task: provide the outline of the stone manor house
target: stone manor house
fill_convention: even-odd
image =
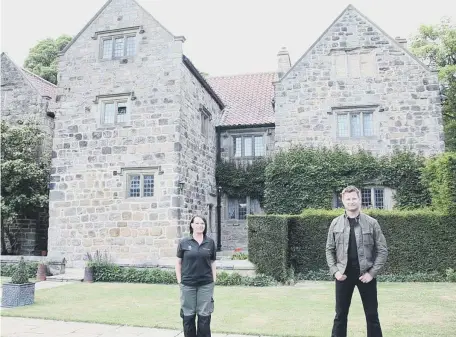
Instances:
[[[82,266],[85,252],[108,251],[117,263],[150,263],[162,258],[175,256],[177,242],[188,230],[189,219],[195,214],[203,214],[208,220],[209,232],[223,251],[247,247],[246,215],[262,213],[258,200],[249,197],[234,199],[218,190],[215,179],[216,160],[250,161],[297,144],[332,146],[338,144],[350,150],[360,147],[377,154],[390,153],[396,146],[431,155],[444,151],[440,94],[437,74],[429,69],[408,51],[405,40],[391,37],[350,4],[304,54],[293,64],[286,49],[279,50],[277,71],[221,77],[204,77],[183,53],[184,37],[173,35],[134,0],[109,0],[59,55],[58,85],[54,86],[14,64],[6,54],[2,54],[2,117],[14,123],[32,115],[38,117],[52,140],[52,174],[50,188],[49,224],[33,225],[33,220],[26,227],[39,240],[44,225],[48,232],[48,256],[52,259],[67,258],[69,265]],[[365,207],[393,208],[393,190],[380,186],[363,186],[362,201]]]

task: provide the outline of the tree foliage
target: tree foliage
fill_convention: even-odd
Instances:
[[[433,66],[437,67],[439,74],[439,78],[442,84],[442,93],[445,97],[443,107],[443,112],[446,143],[446,148],[450,151],[456,150],[456,26],[449,18],[444,17],[438,25],[422,25],[419,29],[418,33],[413,37],[411,48],[412,52],[426,63]]]
[[[71,40],[71,36],[66,35],[62,35],[56,39],[49,38],[39,41],[34,47],[30,49],[29,54],[25,61],[24,66],[26,69],[52,83],[57,84],[57,57],[59,52],[62,51]]]
[[[1,171],[2,175],[1,194],[2,251],[3,254],[6,248],[4,240],[4,236],[9,235],[8,231],[11,224],[15,222],[19,217],[27,217],[35,215],[48,205],[48,189],[50,166],[50,159],[48,151],[42,151],[42,146],[45,134],[38,125],[31,121],[19,126],[11,126],[2,120],[1,125]]]
[[[428,160],[423,171],[423,177],[431,192],[432,198],[432,204],[435,209],[443,213],[456,214],[456,152],[447,152],[434,158]]]

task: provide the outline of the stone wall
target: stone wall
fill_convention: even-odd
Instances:
[[[179,129],[181,80],[182,42],[178,41],[151,16],[131,0],[113,0],[103,11],[79,36],[59,59],[58,108],[57,112],[53,154],[53,167],[50,197],[49,256],[57,260],[67,258],[69,266],[82,266],[84,254],[98,250],[109,252],[115,261],[121,263],[152,262],[162,256],[175,256],[175,245],[178,222],[177,212],[172,206],[176,196],[176,183],[178,179],[178,144],[180,137]],[[103,34],[131,28],[136,35],[135,55],[113,60],[101,60],[100,53]],[[101,123],[102,98],[117,95],[127,93],[129,118],[126,123],[107,126]],[[127,192],[129,173],[139,173],[154,174],[154,196],[129,198]]]
[[[47,250],[47,244],[48,214],[46,209],[45,211],[40,213],[36,220],[32,217],[19,219],[13,224],[9,225],[6,231],[5,242],[8,253],[9,252],[16,255],[41,255],[41,251]]]
[[[179,214],[180,220],[179,238],[183,232],[188,233],[190,218],[195,215],[203,215],[209,223],[208,233],[212,238],[216,239],[215,213],[216,197],[215,167],[216,159],[216,133],[215,126],[220,116],[220,108],[214,99],[191,72],[186,65],[182,63],[181,68],[183,80],[182,84],[180,130],[180,139],[176,146],[179,150],[178,155],[179,164],[178,166],[179,180],[183,185],[183,192],[179,200],[180,204]],[[202,129],[202,120],[205,114],[208,119],[206,134]]]
[[[390,153],[397,146],[430,155],[444,151],[442,119],[437,74],[429,71],[413,57],[352,7],[350,6],[286,75],[283,79],[275,84],[276,118],[276,148],[287,148],[294,144],[302,144],[318,146],[333,146],[338,144],[353,150],[359,146],[376,154]],[[374,136],[354,139],[343,139],[337,135],[336,117],[342,108],[353,110],[358,108],[373,110]]]
[[[36,121],[42,128],[48,136],[46,143],[51,144],[54,125],[53,118],[46,115],[46,110],[51,100],[41,96],[37,91],[25,77],[19,67],[11,61],[7,55],[3,53],[1,55],[1,113],[2,119],[14,125],[21,124],[28,120]]]
[[[234,127],[221,131],[221,156],[222,160],[234,160],[243,164],[253,162],[249,159],[234,159],[234,136],[248,135],[263,136],[266,154],[267,157],[274,153],[274,139],[275,131],[273,126],[269,127],[255,127],[253,126],[249,128],[238,128]],[[240,248],[246,250],[248,246],[248,239],[247,220],[234,219],[229,219],[228,214],[228,202],[229,196],[224,194],[222,199],[221,218],[221,235],[222,249],[232,251],[237,248]],[[250,202],[250,198],[246,201]]]

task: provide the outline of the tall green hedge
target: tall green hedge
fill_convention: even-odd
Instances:
[[[366,213],[377,219],[383,231],[387,241],[389,253],[388,260],[383,273],[406,274],[413,272],[443,272],[448,268],[456,268],[456,221],[454,217],[427,210],[409,211],[377,211],[371,210]],[[341,214],[341,211],[307,210],[301,214],[280,217],[274,216],[263,216],[249,217],[249,231],[253,218],[255,231],[249,237],[249,255],[256,257],[250,260],[255,264],[260,263],[262,272],[273,277],[277,272],[277,250],[273,249],[266,250],[260,243],[264,239],[270,247],[272,242],[288,242],[288,260],[284,263],[283,258],[286,254],[280,250],[280,266],[292,267],[296,273],[303,273],[328,269],[325,256],[325,246],[328,228],[333,218]],[[280,233],[287,235],[287,239],[279,237]],[[270,229],[274,227],[274,232],[268,237]]]
[[[432,197],[432,206],[437,210],[444,213],[455,214],[456,216],[456,152],[447,152],[435,158],[430,159],[427,163],[423,173],[423,177],[429,187]]]
[[[341,214],[341,210],[306,210],[304,215],[288,216],[288,231],[290,264],[297,273],[307,271],[317,271],[323,269],[328,269],[326,263],[325,250],[328,228],[332,220],[337,216]],[[251,253],[249,246],[249,255]]]
[[[249,260],[255,264],[257,268],[257,272],[261,274],[265,274],[273,277],[277,280],[281,281],[285,280],[287,276],[289,259],[288,256],[288,217],[271,215],[266,217],[262,216],[248,216],[248,231],[249,253]]]

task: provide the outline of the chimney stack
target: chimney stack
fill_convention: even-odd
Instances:
[[[398,42],[403,48],[407,49],[407,40],[405,38],[397,37],[395,38],[396,42]]]
[[[291,67],[290,57],[288,52],[286,48],[282,47],[280,51],[279,51],[277,55],[278,59],[278,78],[281,79],[282,77]]]

